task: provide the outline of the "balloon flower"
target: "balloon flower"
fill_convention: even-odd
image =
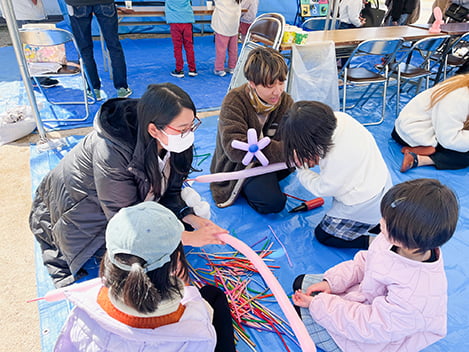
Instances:
[[[259,140],[258,139],[256,129],[250,128],[247,132],[247,143],[236,140],[232,140],[231,147],[242,150],[247,152],[245,156],[242,160],[243,165],[248,165],[252,160],[255,156],[260,163],[264,166],[268,166],[269,162],[265,155],[260,151],[267,146],[270,142],[270,137],[265,137]]]

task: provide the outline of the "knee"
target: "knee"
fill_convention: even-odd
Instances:
[[[320,243],[327,246],[331,246],[330,240],[335,236],[333,236],[326,232],[318,225],[315,229],[315,236],[319,243]]]
[[[302,287],[303,282],[305,275],[306,274],[302,274],[302,275],[297,276],[294,281],[292,287],[294,292],[301,289]]]
[[[277,194],[272,194],[269,196],[264,197],[264,198],[261,202],[248,201],[252,208],[261,214],[279,213],[284,209],[286,202],[286,196],[282,193]]]

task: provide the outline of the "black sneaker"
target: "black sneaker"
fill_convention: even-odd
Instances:
[[[41,77],[37,79],[40,85],[44,88],[50,88],[58,85],[59,83],[59,81],[55,79],[53,79],[46,77]],[[33,80],[33,84],[34,86],[36,85],[36,81]]]
[[[198,75],[197,71],[195,70],[193,71],[189,71],[188,75],[192,77],[194,77]]]
[[[182,78],[184,77],[184,71],[181,70],[181,71],[174,70],[170,72],[171,75],[175,77]]]

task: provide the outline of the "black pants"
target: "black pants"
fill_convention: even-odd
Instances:
[[[315,229],[315,236],[318,241],[323,244],[327,246],[339,248],[349,248],[368,249],[370,236],[368,235],[362,235],[355,239],[351,240],[347,240],[336,237],[330,234],[325,231],[318,225]],[[378,225],[369,230],[370,233],[376,234],[380,234],[380,226]]]
[[[201,296],[207,301],[214,310],[213,322],[217,337],[217,342],[215,352],[235,352],[234,334],[230,310],[226,296],[222,290],[214,286],[207,285],[200,289]]]
[[[280,180],[288,176],[291,172],[291,170],[282,170],[280,171],[247,178],[245,181],[242,188],[242,193],[251,207],[259,213],[263,214],[278,213],[284,209],[286,202],[286,197],[280,188],[279,183]]]
[[[429,156],[434,163],[437,169],[446,170],[453,170],[465,168],[469,166],[469,152],[459,152],[442,147],[440,144],[437,144],[435,153]],[[400,137],[394,128],[391,135],[394,140],[398,143],[404,146],[410,146]]]

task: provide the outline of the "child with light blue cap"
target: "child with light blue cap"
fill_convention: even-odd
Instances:
[[[55,348],[56,351],[80,351],[86,346],[99,345],[96,351],[179,351],[183,350],[198,351],[235,351],[229,307],[224,293],[216,287],[206,286],[199,291],[196,287],[188,286],[188,268],[181,239],[184,227],[173,212],[156,202],[148,201],[122,209],[109,221],[106,231],[106,253],[101,263],[99,274],[103,283],[84,292],[71,292],[68,297],[75,305],[60,335]],[[222,327],[218,321],[226,322]],[[231,329],[227,330],[227,321]]]

